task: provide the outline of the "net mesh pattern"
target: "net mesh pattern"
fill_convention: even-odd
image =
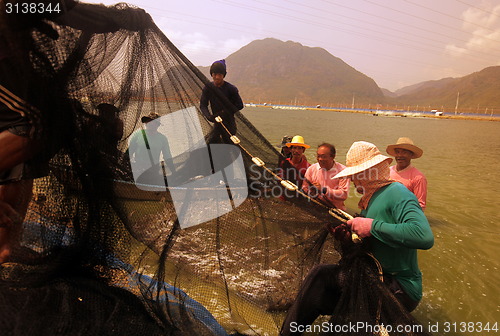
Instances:
[[[63,334],[80,335],[223,335],[229,333],[278,335],[287,308],[291,305],[305,275],[317,263],[338,263],[341,256],[334,247],[327,228],[341,224],[326,209],[295,193],[285,201],[268,193],[272,190],[283,190],[270,172],[276,172],[280,154],[225,97],[214,91],[225,104],[225,113],[235,113],[240,150],[245,167],[248,197],[232,211],[192,227],[181,229],[169,189],[145,190],[139,188],[134,179],[127,150],[130,138],[141,128],[141,117],[153,113],[163,116],[188,109],[195,110],[195,114],[186,114],[183,121],[191,122],[193,118],[200,124],[205,144],[221,143],[224,139],[199,110],[201,91],[209,81],[177,49],[157,27],[143,10],[124,4],[107,7],[81,3],[61,2],[62,14],[49,16],[7,16],[4,9],[2,29],[4,43],[15,57],[9,60],[19,72],[3,73],[3,78],[24,78],[16,93],[34,107],[28,118],[34,127],[33,137],[40,147],[30,165],[34,176],[31,201],[10,262],[2,265],[0,291],[2,306],[1,328],[8,334],[31,335]],[[356,257],[359,263],[345,262],[354,277],[336,313],[336,322],[379,315],[382,304],[381,320],[390,322],[397,317],[412,321],[378,280],[376,271],[366,271],[369,261]],[[189,181],[198,158],[192,153],[175,153],[172,160],[177,172],[176,186]],[[101,115],[96,107],[103,102],[117,106],[121,135],[113,137],[116,124]],[[253,163],[249,154],[260,157],[269,171]],[[198,199],[196,207],[200,213],[207,211],[205,199]],[[370,302],[378,307],[360,310],[359,304]],[[195,135],[185,134],[189,142],[199,142]],[[367,296],[357,296],[360,287]],[[373,284],[374,294],[365,284]],[[8,2],[1,0],[3,10]],[[182,175],[190,167],[190,175]]]

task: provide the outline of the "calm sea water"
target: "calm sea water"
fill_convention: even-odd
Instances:
[[[488,322],[490,327],[496,324],[500,328],[500,136],[500,122],[419,118],[389,117],[315,110],[282,110],[260,107],[246,107],[242,112],[272,144],[279,144],[284,135],[302,135],[311,147],[305,153],[310,162],[315,162],[315,147],[322,142],[332,142],[337,148],[337,161],[345,164],[345,154],[354,141],[363,140],[375,143],[384,154],[387,145],[392,144],[401,136],[409,137],[424,150],[424,156],[411,162],[425,174],[428,180],[428,204],[426,213],[435,236],[435,245],[431,250],[419,252],[419,260],[424,279],[424,297],[414,314],[422,323],[437,335],[499,335],[500,331],[480,331]],[[358,199],[352,194],[347,203],[352,211],[356,211]]]

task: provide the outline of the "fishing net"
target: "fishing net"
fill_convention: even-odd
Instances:
[[[293,301],[304,277],[315,264],[338,263],[340,258],[328,231],[343,221],[330,215],[327,207],[312,201],[279,180],[288,174],[279,171],[280,154],[176,48],[162,33],[143,10],[124,4],[109,7],[71,2],[40,2],[54,11],[41,14],[11,13],[22,2],[2,1],[0,42],[2,46],[0,83],[23,103],[35,154],[24,165],[22,180],[9,185],[33,180],[26,214],[15,237],[9,261],[0,266],[1,326],[4,335],[109,335],[223,335],[229,333],[278,335],[286,311]],[[410,319],[380,282],[362,257],[352,276],[368,275],[348,288],[369,293],[372,289],[382,297],[366,297],[377,308],[360,312],[364,317],[375,315],[378,323],[393,321],[397,316]],[[160,158],[151,157],[155,141],[145,141],[141,144],[149,155],[142,162],[130,144],[134,137],[142,138],[149,131],[140,118],[156,115],[157,129],[168,138],[169,153],[163,152]],[[199,109],[200,96],[205,85],[226,107],[215,123],[206,119]],[[366,298],[359,295],[354,302],[345,296],[339,309],[347,315],[355,312]],[[223,124],[234,115],[238,131],[231,138]]]

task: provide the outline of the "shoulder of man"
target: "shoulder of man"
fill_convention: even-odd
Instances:
[[[412,168],[414,175],[419,175],[425,178],[425,175],[418,169],[414,166],[412,166]]]
[[[335,165],[338,170],[341,171],[345,169],[346,167],[346,166],[339,162],[335,161]]]
[[[207,82],[204,86],[202,90],[202,95],[207,96],[205,95],[210,95],[216,88],[217,90],[217,88],[213,82]]]
[[[238,91],[237,87],[229,82],[225,81],[224,82],[223,86],[227,87],[226,88],[226,89],[231,90]]]
[[[414,186],[414,188],[418,185],[427,185],[427,180],[425,176],[421,173],[416,175],[412,178],[412,182]]]
[[[313,173],[313,171],[318,170],[319,168],[319,163],[315,163],[313,164],[308,166],[306,172],[306,174],[310,174],[309,175]]]
[[[145,130],[141,128],[136,130],[132,133],[131,138],[131,140],[134,140],[138,138],[138,137],[142,137],[145,131]]]
[[[418,201],[416,197],[413,192],[412,192],[403,184],[399,182],[393,182],[385,188],[384,196],[391,197],[396,203],[405,202],[409,200],[410,200],[414,201],[418,203]]]
[[[426,181],[426,178],[424,174],[415,167],[411,165],[404,170],[404,174],[405,178],[409,180],[413,183],[417,183],[421,181]],[[395,169],[391,171],[391,178],[400,176],[401,174]]]
[[[163,133],[159,132],[152,132],[147,134],[149,138],[162,141],[165,140],[167,140],[167,138]]]

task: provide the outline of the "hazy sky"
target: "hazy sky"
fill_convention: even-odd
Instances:
[[[393,91],[399,88],[423,81],[448,77],[460,77],[493,65],[500,65],[500,0],[174,0],[126,0],[150,13],[157,25],[174,44],[196,65],[206,66],[218,59],[224,58],[254,40],[272,37],[285,41],[291,40],[307,46],[323,48],[359,71],[374,79],[379,86]],[[87,2],[113,4],[118,1],[92,1]],[[232,64],[227,64],[229,76]]]

